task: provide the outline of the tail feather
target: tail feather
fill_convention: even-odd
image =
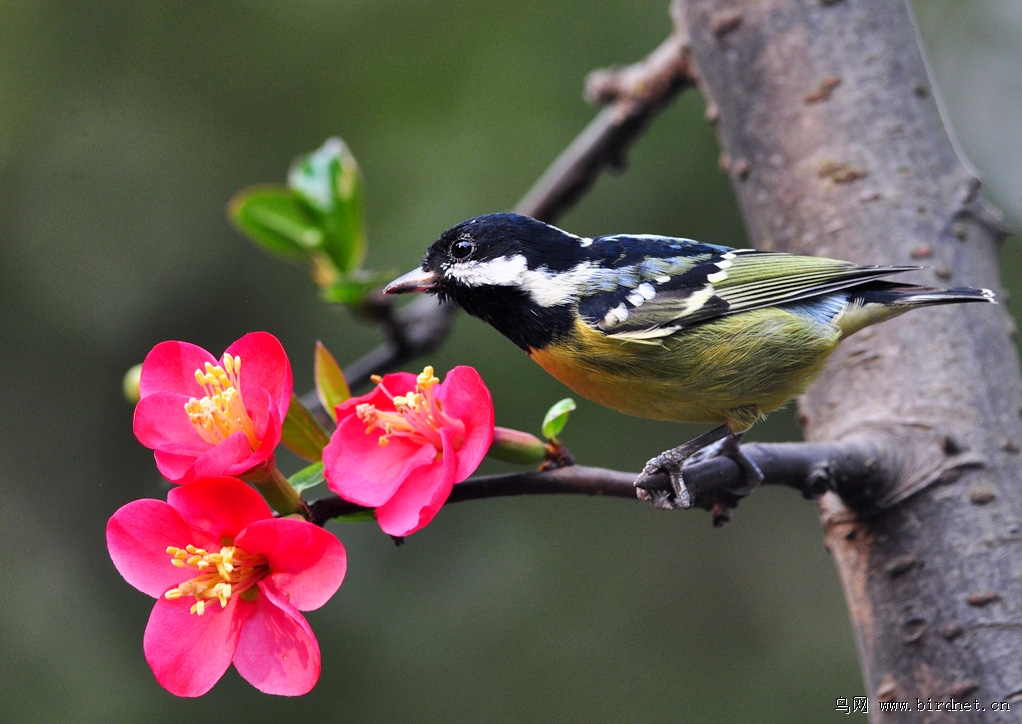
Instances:
[[[910,307],[956,303],[979,302],[996,303],[995,295],[991,290],[966,287],[947,288],[927,287],[907,284],[889,283],[877,283],[854,290],[852,299],[864,305],[871,304],[889,305],[893,307]]]
[[[877,281],[850,290],[845,308],[833,321],[842,331],[846,337],[867,326],[881,322],[919,307],[933,305],[978,302],[996,303],[994,294],[991,290],[965,287],[949,288],[924,287],[916,285]]]

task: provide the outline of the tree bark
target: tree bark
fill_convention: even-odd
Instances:
[[[839,441],[867,438],[884,450],[889,486],[873,499],[854,502],[828,493],[819,506],[827,544],[839,570],[858,643],[874,721],[1017,722],[1022,706],[1022,419],[1022,387],[1010,318],[1003,304],[929,308],[863,331],[841,345],[821,377],[800,402],[800,420],[810,441]],[[675,0],[674,13],[688,25],[693,59],[723,147],[722,163],[731,176],[753,244],[759,248],[826,255],[866,264],[921,264],[929,267],[904,278],[929,285],[1000,288],[996,251],[1004,234],[997,215],[982,202],[977,181],[958,154],[943,123],[908,5],[890,0]],[[986,710],[945,712],[932,709],[951,698]],[[878,702],[909,702],[909,713],[880,713]],[[1013,712],[995,711],[994,702],[1008,702]]]

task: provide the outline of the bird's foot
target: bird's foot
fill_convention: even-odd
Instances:
[[[686,461],[690,456],[730,435],[730,430],[725,426],[721,426],[680,446],[664,452],[648,461],[634,483],[636,488],[637,497],[650,503],[656,508],[666,510],[688,509],[692,504],[692,499],[683,479],[682,469]]]
[[[683,471],[685,467],[719,456],[732,458],[742,471],[744,480],[741,485],[723,490],[714,495],[712,500],[700,500],[700,507],[709,508],[713,513],[715,525],[720,525],[730,519],[730,510],[736,506],[738,501],[749,494],[761,484],[764,478],[763,473],[752,459],[745,455],[740,446],[740,435],[735,435],[727,428],[722,426],[681,446],[665,452],[649,460],[635,482],[637,497],[651,503],[655,508],[668,510],[687,509],[693,505],[693,497],[684,482]]]
[[[688,509],[691,505],[691,496],[683,480],[682,467],[687,456],[679,453],[685,446],[666,451],[648,461],[634,483],[637,497],[652,504],[656,509],[669,510]],[[664,485],[663,474],[668,475],[669,485]]]

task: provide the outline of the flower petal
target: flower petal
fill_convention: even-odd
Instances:
[[[252,612],[252,605],[233,597],[223,610],[215,600],[208,603],[204,615],[190,614],[190,608],[194,600],[190,596],[172,601],[161,597],[155,604],[146,628],[143,643],[146,659],[160,684],[176,696],[195,697],[207,693],[228,668],[234,655],[243,624]]]
[[[248,525],[256,521],[273,517],[270,507],[256,491],[241,481],[233,478],[221,477],[203,479],[172,489],[168,494],[168,502],[190,526],[208,531],[218,540],[224,538],[235,538]]]
[[[371,404],[380,410],[391,411],[395,409],[388,392],[393,396],[403,395],[415,389],[417,376],[406,372],[398,372],[385,375],[380,383],[370,392],[362,396],[350,398],[335,408],[338,424],[346,417],[355,414],[357,406],[364,403]]]
[[[331,533],[313,524],[299,520],[282,518],[254,522],[245,528],[235,540],[235,545],[250,554],[264,554],[272,571],[266,580],[298,610],[313,610],[325,604],[337,591],[343,580],[346,570],[346,552],[340,541]]]
[[[211,446],[209,442],[204,441],[191,423],[185,410],[185,404],[192,398],[179,392],[157,391],[139,401],[135,409],[133,423],[134,434],[143,445],[151,449],[164,449],[170,446],[179,446],[175,453],[199,455]]]
[[[310,626],[296,608],[264,581],[259,581],[259,594],[252,605],[253,611],[242,630],[232,662],[243,678],[264,693],[293,696],[306,694],[315,686],[321,671],[320,649]]]
[[[273,433],[272,420],[277,420],[278,436],[281,418],[277,415],[268,391],[260,388],[248,388],[243,394],[246,409],[253,423],[253,428],[256,436],[260,441],[269,433]]]
[[[494,423],[494,411],[491,394],[476,369],[466,366],[458,366],[449,371],[437,392],[445,413],[462,421],[465,426],[465,437],[456,451],[457,467],[455,482],[461,482],[475,471],[485,456],[492,442]],[[445,456],[451,448],[445,444]]]
[[[206,363],[217,364],[217,360],[206,350],[193,344],[177,341],[165,341],[155,346],[144,359],[140,380],[140,393],[142,398],[159,391],[172,391],[201,397],[201,387],[195,379],[195,370],[202,369]]]
[[[264,454],[262,444],[258,453],[253,453],[250,443],[243,431],[234,433],[221,443],[211,447],[194,460],[190,470],[176,482],[187,483],[197,479],[245,473],[262,462],[269,456]],[[266,444],[265,448],[272,453],[273,448]]]
[[[108,550],[116,568],[129,584],[146,594],[158,598],[167,591],[190,577],[189,571],[173,566],[166,548],[173,546],[182,548],[189,544],[205,547],[220,543],[205,532],[196,530],[189,526],[177,511],[165,502],[151,499],[143,499],[131,502],[119,509],[109,520],[106,531]]]
[[[430,522],[449,497],[454,481],[457,464],[454,455],[445,455],[436,459],[432,465],[413,471],[389,501],[377,508],[376,513],[377,521],[384,532],[393,536],[407,536],[422,528]],[[455,432],[443,427],[440,432],[446,446],[448,437],[453,436]]]
[[[247,334],[229,346],[225,353],[239,356],[242,361],[240,382],[242,395],[248,405],[249,399],[249,390],[256,388],[265,390],[269,397],[270,403],[278,412],[278,417],[281,421],[286,415],[293,391],[293,377],[288,357],[280,342],[271,334],[259,331]]]
[[[282,418],[278,413],[266,391],[259,388],[250,388],[244,395],[245,406],[252,420],[255,435],[259,443],[255,450],[251,449],[251,444],[246,440],[247,455],[238,455],[235,461],[219,472],[208,474],[215,475],[240,475],[265,462],[274,452],[281,439]]]
[[[182,455],[157,449],[154,453],[156,465],[161,475],[169,481],[177,483],[188,482],[195,477],[189,478],[191,469],[196,459],[196,455]]]
[[[341,420],[323,452],[324,472],[329,488],[342,498],[361,505],[376,507],[386,502],[413,471],[431,464],[438,452],[432,445],[415,443],[407,438],[391,438],[388,445],[379,445],[380,429],[366,434],[364,423],[353,415]]]

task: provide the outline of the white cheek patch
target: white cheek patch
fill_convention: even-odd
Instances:
[[[521,273],[520,282],[521,287],[528,293],[534,302],[543,307],[549,307],[564,304],[572,301],[577,298],[593,274],[592,265],[588,262],[583,262],[570,269],[562,272],[553,272],[543,267],[533,270],[526,269]]]
[[[484,261],[472,261],[452,264],[445,271],[445,275],[467,286],[473,287],[486,286],[513,286],[521,283],[523,275],[527,270],[527,261],[521,254]]]
[[[567,303],[577,298],[592,274],[592,268],[590,262],[584,262],[564,272],[553,272],[543,267],[530,270],[526,258],[518,254],[485,261],[472,261],[452,264],[444,271],[445,275],[469,287],[504,286],[518,287],[527,293],[535,303],[543,307],[549,307]]]

